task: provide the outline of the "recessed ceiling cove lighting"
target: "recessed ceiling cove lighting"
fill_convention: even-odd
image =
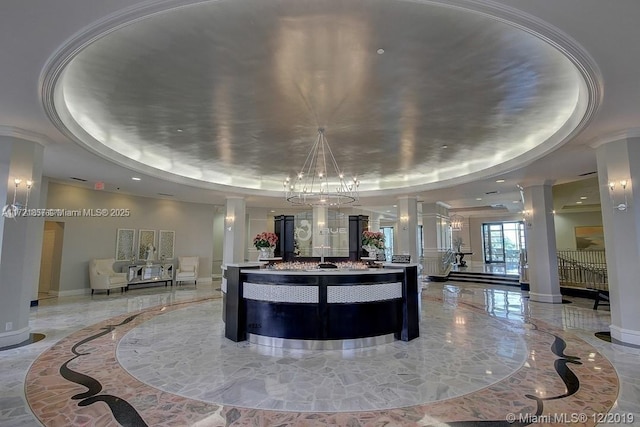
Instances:
[[[138,177],[132,177],[131,179],[135,181],[139,181],[142,179]]]
[[[496,180],[496,183],[503,183],[506,181],[503,179],[500,179]]]
[[[379,48],[378,50],[377,48],[377,52],[380,56],[381,55],[385,53],[385,50],[381,48]]]

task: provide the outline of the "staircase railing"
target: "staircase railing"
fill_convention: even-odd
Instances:
[[[558,265],[560,284],[566,286],[581,287],[603,291],[608,291],[607,264],[606,266],[605,250],[574,251],[570,250],[562,250],[557,252]]]
[[[455,261],[455,254],[450,250],[446,250],[442,251],[435,251],[425,252],[423,263],[423,268],[422,272],[423,276],[446,278],[449,274]]]

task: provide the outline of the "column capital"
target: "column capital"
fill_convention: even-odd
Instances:
[[[631,138],[636,138],[640,137],[640,128],[632,128],[624,130],[619,130],[596,138],[592,140],[588,143],[589,146],[595,149],[603,145],[613,142],[624,140]]]

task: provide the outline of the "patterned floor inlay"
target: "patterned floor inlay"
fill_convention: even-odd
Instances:
[[[501,307],[488,290],[482,303],[473,299],[454,301],[451,295],[425,297],[420,341],[434,340],[439,346],[422,348],[416,344],[395,343],[384,349],[365,350],[351,359],[342,359],[325,353],[301,354],[299,360],[289,354],[261,354],[254,345],[216,343],[215,338],[220,332],[219,300],[210,299],[169,304],[119,316],[80,330],[64,338],[38,357],[27,373],[26,395],[32,411],[47,426],[87,425],[212,426],[378,426],[475,425],[479,421],[494,425],[527,425],[547,414],[595,414],[608,412],[618,396],[618,380],[613,366],[592,346],[573,335],[542,321],[530,319],[508,299]],[[339,406],[351,396],[367,396],[376,405],[376,385],[386,384],[406,373],[414,376],[405,382],[418,389],[430,378],[439,385],[419,393],[424,403],[404,406],[392,396],[383,396],[388,405],[398,404],[403,407],[343,412]],[[297,399],[288,393],[289,384],[300,394],[300,384],[317,382],[329,365],[335,375],[328,383],[316,384],[299,401],[332,401],[333,409],[288,410],[287,404]],[[258,405],[263,388],[271,392],[266,399],[281,395],[283,404],[272,402],[274,409],[250,409],[247,402]],[[235,405],[214,403],[226,394],[237,400]],[[223,373],[235,374],[225,385],[216,375]],[[589,417],[576,425],[595,425],[594,418]],[[375,360],[378,355],[389,362],[390,369]],[[514,424],[507,423],[508,414],[514,414]],[[208,378],[217,386],[206,389]],[[389,395],[394,388],[379,388]],[[429,360],[436,360],[440,365],[430,366]],[[135,377],[120,365],[119,359]],[[205,320],[208,309],[212,320]],[[201,343],[209,337],[215,341]],[[398,393],[399,399],[409,398]]]

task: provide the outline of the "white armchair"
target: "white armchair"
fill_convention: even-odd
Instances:
[[[182,257],[178,257],[178,267],[176,271],[176,276],[175,280],[177,285],[185,281],[193,281],[196,286],[197,284],[199,261],[199,257],[195,256],[184,256]]]
[[[111,289],[120,288],[122,292],[127,286],[127,277],[126,273],[117,273],[113,270],[114,258],[109,258],[105,259],[92,259],[89,264],[89,269],[91,292],[92,296],[96,289],[101,290],[106,290],[108,296]]]

